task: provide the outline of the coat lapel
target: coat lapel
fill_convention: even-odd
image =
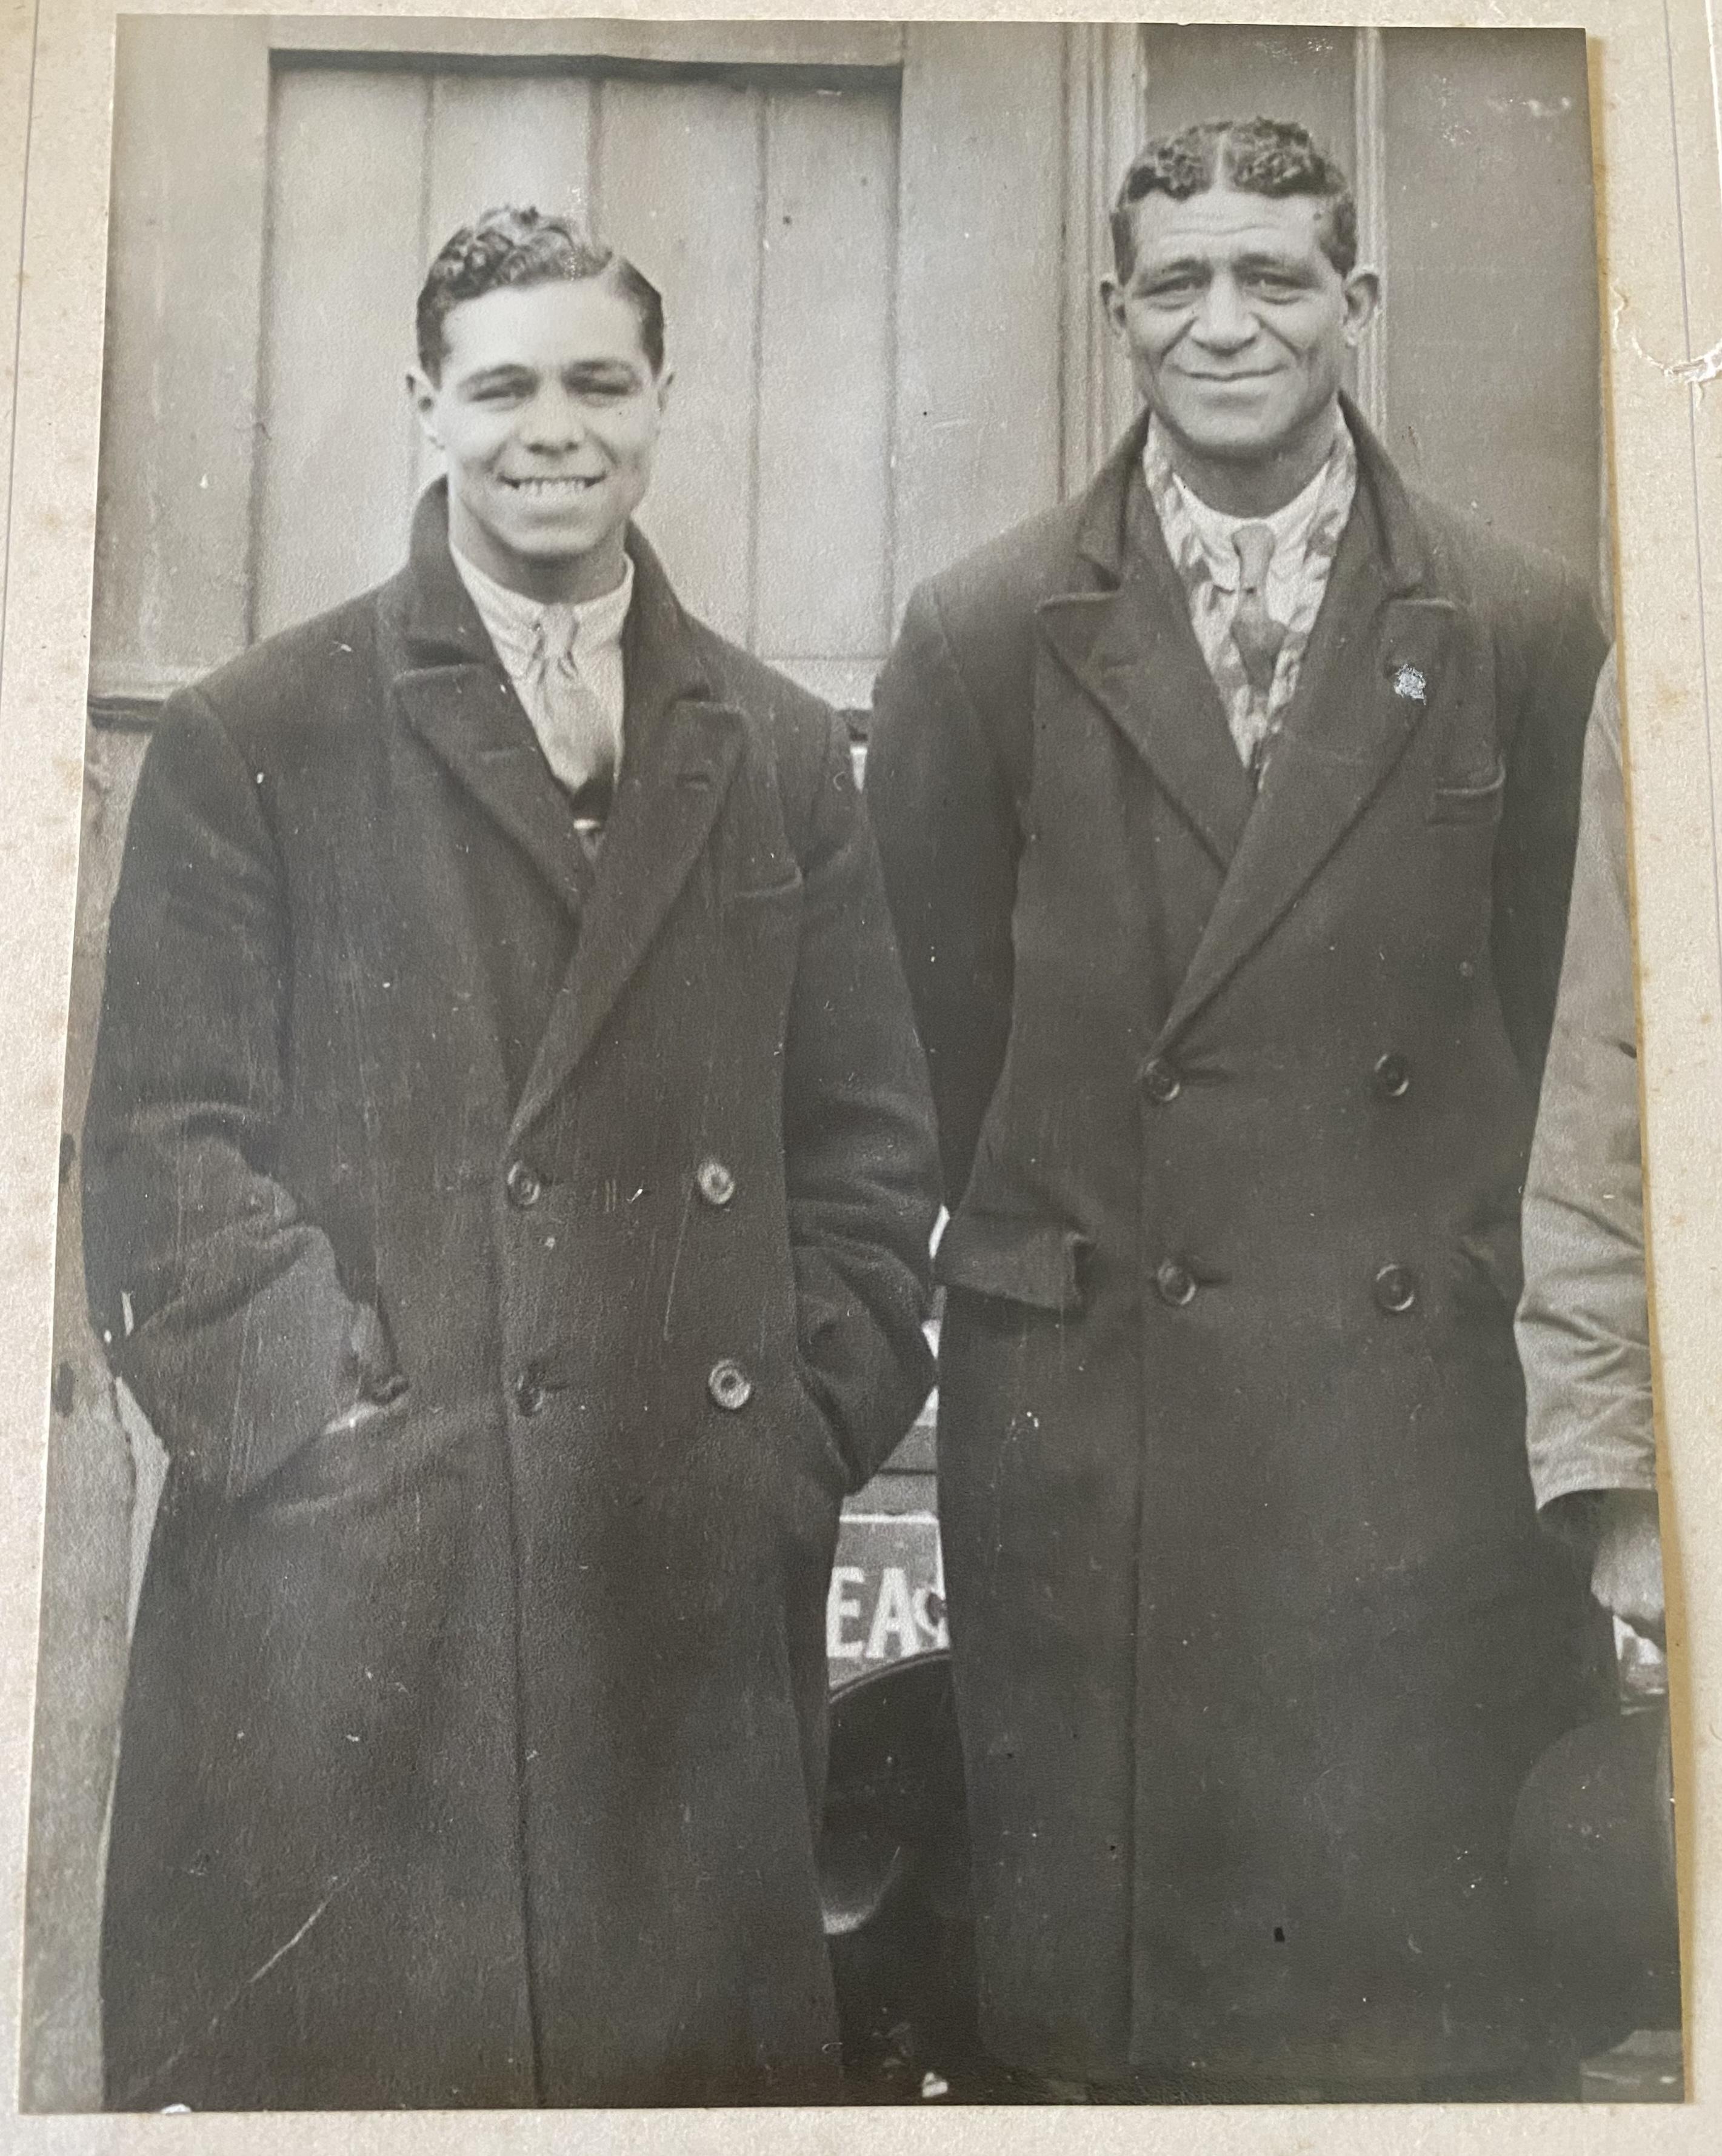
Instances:
[[[1253,793],[1231,740],[1222,706],[1189,620],[1187,598],[1138,471],[1145,419],[1133,429],[1094,482],[1078,543],[1083,555],[1099,573],[1099,588],[1050,598],[1038,609],[1043,635],[1066,673],[1107,713],[1150,767],[1159,785],[1187,819],[1221,868],[1231,863],[1250,814]]]
[[[712,701],[684,618],[663,572],[644,541],[631,534],[636,584],[624,649],[627,690],[622,772],[569,973],[554,1005],[514,1118],[517,1136],[544,1111],[592,1044],[644,957],[709,839],[744,745],[741,716],[734,709]]]
[[[1298,685],[1220,896],[1158,1038],[1161,1046],[1182,1029],[1282,919],[1370,803],[1429,713],[1482,688],[1454,659],[1462,628],[1454,603],[1430,590],[1426,561],[1408,500],[1379,444],[1348,407],[1359,449],[1359,491],[1305,657]]]
[[[592,882],[592,872],[568,808],[542,757],[534,732],[448,551],[445,485],[439,482],[422,498],[414,518],[409,569],[402,588],[405,607],[401,668],[394,675],[394,690],[409,724],[451,774],[534,864],[563,905],[578,914]]]

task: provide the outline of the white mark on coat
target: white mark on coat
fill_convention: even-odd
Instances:
[[[195,2041],[206,2041],[234,2005],[302,1943],[341,1891],[357,1872],[337,1881],[296,1932],[269,1956],[242,1984],[234,1989],[208,2022],[199,2039],[188,2038],[157,2070],[152,2078],[168,2073]]]

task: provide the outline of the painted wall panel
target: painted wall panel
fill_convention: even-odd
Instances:
[[[256,425],[266,168],[268,51],[259,20],[128,19],[116,46],[116,117],[90,680],[97,697],[154,693],[207,670],[244,644],[249,621],[251,485]]]
[[[755,628],[758,649],[768,658],[863,664],[883,660],[888,635],[897,196],[895,98],[876,90],[848,92],[774,94],[768,101],[760,351]]]
[[[1455,506],[1471,509],[1508,536],[1557,552],[1589,579],[1596,574],[1600,509],[1599,334],[1586,70],[1581,32],[1402,32],[1384,40],[1387,302],[1383,314],[1389,444],[1410,479]]]
[[[1057,25],[916,24],[908,27],[902,94],[898,294],[897,534],[894,601],[899,611],[914,584],[992,534],[1059,500],[1062,461],[1061,306],[1064,245],[1064,33]]]
[[[418,431],[403,384],[411,352],[414,306],[421,278],[422,188],[430,79],[413,72],[286,69],[276,74],[264,348],[264,434],[258,483],[255,633],[261,636],[318,612],[390,575],[402,560],[417,468]]]
[[[1243,26],[1154,25],[1144,27],[1144,111],[1149,133],[1156,135],[1206,120],[1262,115],[1301,122],[1349,172],[1353,161],[1355,33],[1349,30],[1282,31]]]

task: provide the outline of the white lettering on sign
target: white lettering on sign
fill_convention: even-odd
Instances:
[[[833,1568],[828,1592],[826,1624],[828,1660],[861,1660],[866,1650],[861,1639],[845,1640],[844,1630],[846,1621],[862,1616],[862,1601],[848,1593],[849,1588],[861,1586],[866,1579],[864,1568],[840,1564]]]
[[[870,1560],[840,1563],[833,1568],[827,1597],[826,1651],[832,1665],[887,1662],[948,1647],[948,1630],[945,1616],[942,1555],[934,1521],[929,1515],[846,1515],[843,1555]]]
[[[943,1614],[943,1599],[942,1581],[934,1585],[918,1588],[912,1596],[914,1614],[917,1622],[926,1632],[933,1648],[944,1650],[949,1647],[948,1628]],[[937,1604],[936,1611],[929,1605]]]
[[[866,1644],[866,1660],[873,1661],[887,1659],[886,1640],[894,1635],[898,1642],[897,1654],[907,1656],[914,1654],[918,1648],[916,1620],[905,1570],[901,1566],[887,1565],[883,1568],[881,1586]]]

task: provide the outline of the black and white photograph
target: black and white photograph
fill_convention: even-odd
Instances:
[[[83,803],[64,1091],[23,1956],[22,2108],[43,2114],[714,2107],[1679,2103],[1685,2088],[1668,1626],[1647,1276],[1624,661],[1617,620],[1591,64],[1583,29],[209,14],[118,18]]]

